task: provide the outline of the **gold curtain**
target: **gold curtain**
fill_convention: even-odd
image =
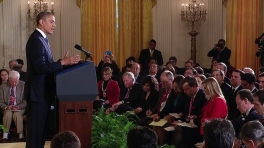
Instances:
[[[116,61],[120,68],[125,65],[125,60],[130,56],[135,56],[137,60],[141,49],[148,47],[148,43],[152,36],[152,8],[155,4],[155,0],[119,0],[117,5],[116,0],[86,0],[82,2],[82,45],[91,52],[95,62],[98,63],[102,58],[104,51],[109,50],[113,52],[115,61]],[[118,9],[118,16],[115,14]]]
[[[232,51],[232,53],[230,61],[233,66],[240,69],[246,66],[250,67],[256,71],[259,67],[259,58],[256,58],[255,54],[257,50],[257,46],[255,43],[256,38],[261,35],[259,30],[260,10],[260,0],[228,0],[227,7],[227,26],[226,35],[227,45]]]
[[[114,54],[117,48],[116,35],[116,0],[83,0],[82,3],[82,30],[81,28],[82,34],[82,39],[81,41],[84,48],[90,51],[95,62],[99,62],[102,58],[104,54],[104,51],[109,50],[113,51]]]
[[[118,7],[119,13],[118,22],[119,26],[118,35],[118,49],[117,53],[120,58],[116,60],[121,66],[125,65],[125,59],[129,57],[130,56],[135,56],[137,60],[138,59],[140,52],[141,49],[146,48],[148,47],[148,43],[149,41],[152,37],[152,7],[154,2],[155,4],[155,1],[151,0],[119,0]]]

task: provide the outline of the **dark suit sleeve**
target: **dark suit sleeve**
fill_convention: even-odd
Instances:
[[[145,63],[144,54],[144,50],[141,50],[141,52],[139,58],[139,62],[138,60],[139,64],[144,65]]]
[[[34,71],[38,74],[42,75],[49,74],[53,74],[54,72],[58,72],[62,70],[63,70],[63,66],[61,65],[60,61],[50,63],[47,61],[46,60],[46,50],[43,44],[40,39],[34,38],[35,39],[31,40],[31,44],[29,46],[30,51],[28,52],[29,56],[27,56],[28,60],[30,60],[34,69]]]
[[[163,65],[163,59],[162,55],[160,51],[156,51],[158,52],[157,57],[158,66],[159,65]]]
[[[255,40],[255,44],[258,44],[260,47],[260,39],[264,36],[264,32],[262,35]]]
[[[216,57],[214,56],[218,54],[216,52],[218,51],[214,48],[210,50],[207,55],[209,57]]]
[[[229,60],[231,55],[231,50],[226,47],[224,48],[226,49],[223,57],[225,57],[225,60],[222,60],[225,62]]]

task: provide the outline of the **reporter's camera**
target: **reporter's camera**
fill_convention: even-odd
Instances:
[[[259,47],[257,52],[256,53],[256,57],[258,57],[262,54],[263,50],[263,42]]]
[[[217,46],[215,47],[221,48],[222,50],[223,46],[221,43],[219,43],[215,45]]]

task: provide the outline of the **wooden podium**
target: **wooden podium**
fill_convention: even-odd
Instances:
[[[86,62],[65,70],[57,74],[56,79],[57,90],[57,94],[59,101],[59,132],[66,131],[72,131],[76,133],[80,140],[82,148],[86,148],[91,147],[91,138],[92,122],[93,102],[98,94],[95,67],[93,62]]]

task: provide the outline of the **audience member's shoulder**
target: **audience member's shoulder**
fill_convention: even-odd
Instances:
[[[25,85],[24,84],[26,83],[23,81],[19,80],[19,84]]]

